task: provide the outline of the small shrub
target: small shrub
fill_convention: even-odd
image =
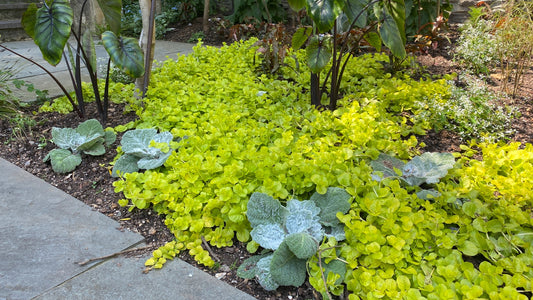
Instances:
[[[106,151],[105,146],[112,144],[116,138],[115,132],[108,130],[105,131],[99,121],[95,119],[90,119],[80,124],[76,129],[68,128],[62,128],[52,127],[52,142],[57,145],[60,149],[54,149],[49,152],[43,160],[45,162],[50,160],[54,171],[60,173],[67,173],[73,171],[82,161],[82,153],[88,155],[96,156],[103,155]]]
[[[271,23],[275,23],[284,21],[286,17],[286,12],[280,0],[237,0],[234,4],[234,13],[227,18],[233,23],[260,23],[264,21]]]
[[[466,86],[460,88],[455,82],[451,82],[449,97],[435,101],[423,101],[419,102],[420,108],[426,107],[426,111],[421,109],[416,118],[427,119],[432,123],[432,127],[437,131],[445,129],[455,132],[465,141],[472,139],[483,141],[496,141],[504,139],[512,134],[511,122],[518,114],[516,108],[510,107],[505,107],[501,102],[502,96],[490,91],[482,80],[473,76],[464,75],[460,77],[458,82]]]
[[[148,170],[157,168],[164,164],[173,151],[170,144],[174,136],[169,132],[163,132],[159,133],[154,129],[138,129],[128,131],[124,134],[121,140],[121,151],[125,153],[117,159],[113,167],[112,176],[117,177],[125,173],[137,172],[140,169]]]
[[[533,5],[532,1],[517,0],[507,1],[503,4],[503,11],[495,15],[495,28],[497,37],[497,41],[499,46],[496,51],[500,62],[500,71],[502,79],[502,91],[507,92],[515,96],[521,83],[522,75],[531,65],[533,54]],[[509,82],[513,84],[509,88]]]
[[[344,228],[336,217],[337,213],[346,213],[350,207],[349,201],[351,197],[347,192],[339,188],[328,188],[324,195],[316,193],[309,200],[303,201],[292,199],[287,202],[287,206],[283,207],[279,201],[265,194],[259,193],[252,194],[247,206],[247,217],[253,228],[251,234],[254,241],[264,248],[274,251],[249,258],[239,268],[238,273],[240,277],[250,279],[257,278],[262,287],[269,291],[277,289],[281,285],[301,286],[304,282],[306,277],[306,266],[307,260],[316,255],[320,245],[325,237],[330,237],[338,241],[344,240]],[[345,269],[339,273],[344,276]]]
[[[504,45],[498,44],[498,40],[493,30],[494,28],[494,22],[490,20],[480,19],[470,20],[460,27],[461,34],[457,41],[457,46],[455,49],[455,58],[465,68],[475,74],[483,74],[488,75],[492,69],[499,63],[498,49]]]

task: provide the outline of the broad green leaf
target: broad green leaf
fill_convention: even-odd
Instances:
[[[411,161],[406,164],[403,169],[403,177],[409,185],[416,186],[420,185],[423,183],[433,184],[438,182],[440,178],[446,176],[448,170],[452,168],[455,163],[455,157],[450,153],[434,153],[426,152],[421,155],[414,157]]]
[[[30,3],[27,10],[24,13],[21,21],[23,28],[28,35],[33,39],[35,39],[35,34],[36,14],[38,9],[35,3]]]
[[[266,249],[276,250],[283,241],[287,235],[283,228],[280,224],[272,223],[270,224],[259,224],[253,228],[250,233],[253,240]]]
[[[107,31],[102,34],[102,42],[106,50],[109,54],[114,64],[125,71],[129,75],[135,78],[142,76],[144,73],[144,64],[143,53],[135,39],[126,37],[118,37],[111,31]]]
[[[320,214],[319,212],[320,221],[323,225],[330,226],[334,226],[340,223],[337,217],[337,213],[340,212],[343,214],[347,213],[350,208],[350,203],[351,195],[347,193],[344,189],[335,187],[331,187],[327,189],[326,194],[322,195],[316,192],[311,196],[310,200],[314,202],[316,206],[320,208]]]
[[[308,65],[312,72],[316,74],[320,73],[321,70],[325,68],[330,61],[332,57],[331,39],[327,37],[312,36],[306,50],[307,59]]]
[[[82,36],[82,41],[81,41],[83,49],[87,56],[88,60],[88,63],[86,60],[86,64],[90,64],[91,67],[93,72],[97,72],[96,54],[94,41],[90,30],[85,30]]]
[[[483,218],[479,217],[477,217],[472,221],[472,225],[476,230],[481,232],[486,233],[488,232],[487,225],[487,224]]]
[[[440,196],[442,194],[437,191],[438,190],[430,189],[424,189],[416,193],[417,197],[423,200],[429,200],[434,199]]]
[[[260,259],[257,263],[257,267],[256,276],[259,282],[264,289],[268,291],[272,291],[278,288],[279,284],[274,279],[271,273],[271,265],[273,254],[267,256]]]
[[[319,32],[322,33],[326,32],[333,28],[335,21],[342,11],[344,6],[345,2],[341,0],[307,0],[308,13],[310,17],[314,22]]]
[[[364,38],[370,45],[371,46],[375,48],[377,52],[381,52],[382,45],[382,41],[380,35],[374,31],[371,31],[364,35]]]
[[[79,149],[83,151],[85,154],[93,156],[99,156],[105,154],[106,150],[104,145],[103,144],[103,138],[99,138],[99,140],[95,141],[95,143],[90,147],[86,149],[82,149],[81,145],[79,148]]]
[[[330,272],[340,275],[340,276],[335,282],[335,284],[341,284],[344,280],[346,273],[346,264],[340,260],[334,259],[327,263],[323,260],[322,265],[324,268],[324,273],[326,277],[327,277]]]
[[[279,285],[291,285],[297,287],[301,286],[304,282],[306,277],[306,260],[298,258],[289,248],[285,241],[283,242],[277,250],[273,254],[270,267],[272,277]]]
[[[405,23],[406,19],[406,13],[405,4],[404,0],[385,0],[384,3],[384,7],[393,18],[397,26],[401,36],[404,47],[406,43]]]
[[[487,222],[486,223],[486,227],[488,231],[488,232],[492,232],[497,233],[502,232],[504,227],[501,221],[496,219],[494,219]]]
[[[126,153],[130,153],[134,152],[138,149],[143,149],[149,146],[150,142],[154,138],[157,133],[157,129],[150,128],[148,129],[139,129],[127,131],[123,136],[121,140],[121,144],[122,150]]]
[[[288,3],[293,10],[298,11],[305,7],[306,4],[306,0],[288,0]]]
[[[293,199],[288,201],[287,206],[289,213],[286,219],[285,226],[289,234],[304,232],[308,233],[317,241],[321,241],[325,233],[320,222],[319,214],[320,210],[313,201],[300,201]]]
[[[295,50],[300,49],[305,43],[311,35],[312,33],[312,27],[308,26],[304,26],[297,29],[292,38],[292,48]]]
[[[118,177],[120,172],[120,174],[128,173],[131,173],[139,171],[139,168],[137,164],[139,158],[136,157],[132,155],[127,154],[123,154],[119,159],[118,158],[114,165],[112,171],[112,177]]]
[[[172,133],[171,133],[167,131],[156,134],[153,138],[153,141],[156,143],[161,143],[166,144],[170,143],[173,139],[173,137]]]
[[[462,211],[468,216],[472,218],[474,218],[477,210],[477,206],[475,203],[471,202],[464,202],[462,206]]]
[[[107,130],[107,128],[104,132],[104,141],[106,146],[108,146],[115,142],[116,140],[116,135],[114,131],[112,130]]]
[[[58,173],[65,173],[73,171],[78,165],[80,165],[82,160],[80,154],[74,154],[70,151],[65,149],[54,149],[49,152],[49,157],[51,161],[52,167],[53,170]]]
[[[75,129],[71,128],[62,128],[52,127],[52,142],[62,149],[70,149],[75,150],[82,143],[84,139]]]
[[[244,279],[253,279],[257,274],[258,270],[257,265],[258,261],[265,257],[267,255],[257,255],[250,257],[244,261],[243,262],[239,267],[237,270],[237,276],[238,276]]]
[[[78,132],[83,139],[81,143],[73,151],[82,151],[90,155],[96,156],[101,155],[105,153],[105,147],[103,146],[104,138],[104,131],[102,126],[98,120],[94,119],[90,119],[82,123],[76,128],[76,132]]]
[[[365,9],[366,5],[370,2],[367,0],[347,0],[343,10],[351,24],[352,23],[358,27],[362,27],[366,26],[367,22],[367,9]]]
[[[318,249],[318,243],[308,233],[303,232],[299,233],[289,234],[285,239],[285,241],[290,250],[300,259],[307,259],[315,255]]]
[[[121,24],[122,0],[97,0],[100,7],[104,15],[106,21],[110,28],[112,32],[119,36],[121,28]]]
[[[405,167],[405,163],[397,158],[390,156],[386,154],[380,153],[377,159],[370,162],[370,164],[374,171],[372,174],[372,178],[377,181],[381,181],[384,178],[390,177],[394,177],[398,176],[396,170],[401,170]],[[375,173],[380,172],[384,175],[381,177]]]
[[[168,158],[172,154],[172,150],[166,153],[159,151],[157,156],[153,157],[144,157],[140,159],[139,159],[138,163],[137,163],[140,169],[144,169],[148,170],[157,168],[163,165]]]
[[[283,224],[288,214],[288,210],[284,207],[283,207],[279,201],[268,195],[263,193],[256,193],[258,192],[252,194],[248,202],[247,207],[247,217],[252,227],[255,227],[260,224]]]
[[[334,226],[324,226],[325,234],[327,237],[331,237],[335,238],[336,241],[341,241],[346,239],[345,231],[344,228],[344,224],[338,224]],[[340,216],[343,217],[342,213]]]
[[[461,245],[458,245],[458,250],[462,252],[464,254],[468,256],[474,256],[478,254],[479,252],[479,248],[473,242],[466,240],[468,241],[464,241]]]
[[[36,20],[34,30],[35,43],[39,46],[45,60],[55,66],[61,61],[63,51],[66,43],[70,35],[73,18],[73,13],[68,1],[62,0],[55,0],[49,5],[44,5],[36,11]],[[30,29],[31,32],[31,25],[28,25]]]
[[[94,119],[90,119],[78,125],[77,129],[76,127],[76,132],[83,136],[91,136],[98,135],[103,137],[104,136],[104,132],[103,128],[101,124],[98,120]]]
[[[405,45],[405,32],[402,32],[403,25],[399,27],[395,19],[391,14],[388,9],[383,7],[375,6],[376,15],[380,21],[379,30],[380,35],[383,42],[391,51],[394,56],[399,58],[403,58],[406,56]]]

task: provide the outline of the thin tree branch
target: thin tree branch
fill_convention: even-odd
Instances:
[[[129,249],[121,251],[108,255],[95,258],[92,258],[82,262],[77,262],[78,265],[83,266],[91,262],[97,261],[114,257],[132,252],[140,250],[146,250],[144,249],[154,248],[154,246],[152,245],[142,247]]]
[[[80,118],[83,118],[83,114],[81,112],[75,104],[72,98],[65,88],[53,74],[41,65],[33,60],[18,53],[0,44],[0,47],[28,61],[37,66],[47,73],[56,83],[60,88],[68,99],[72,105],[74,110],[75,110]]]

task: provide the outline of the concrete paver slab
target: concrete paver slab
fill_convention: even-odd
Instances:
[[[129,258],[122,257],[109,260],[95,268],[89,270],[51,290],[37,297],[36,299],[43,300],[70,299],[109,299],[118,300],[122,299],[133,300],[161,299],[202,300],[211,299],[222,300],[251,300],[256,299],[207,274],[180,260],[168,261],[162,269],[149,271],[146,275],[142,273],[144,268],[143,264],[147,257],[140,258]]]
[[[93,210],[85,204],[8,162],[0,158],[0,241],[0,256],[2,260],[0,267],[0,299],[29,299],[67,280],[91,267],[90,265],[82,267],[74,263],[80,261],[113,253],[126,249],[143,241],[143,236],[128,231],[122,232],[118,230],[119,224],[113,220]]]
[[[8,68],[12,70],[14,77],[32,83],[34,87],[40,90],[48,90],[49,97],[54,97],[64,94],[57,85],[45,71],[26,60],[4,49],[0,49],[0,65],[4,68]],[[71,81],[64,58],[57,66],[52,66],[44,60],[39,49],[31,39],[26,41],[4,42],[2,45],[35,61],[52,73],[65,87],[69,91],[73,90]],[[156,41],[156,45],[154,55],[154,59],[160,62],[169,59],[178,59],[177,54],[191,54],[194,44],[170,42],[171,41]],[[107,65],[108,55],[103,46],[96,41],[95,50],[97,58],[98,71],[103,66]],[[24,101],[35,101],[35,93],[24,90],[13,89],[15,96]],[[86,68],[82,68],[82,79],[86,82],[91,82]],[[100,71],[98,76],[103,76]]]

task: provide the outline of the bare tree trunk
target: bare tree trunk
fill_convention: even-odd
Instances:
[[[156,15],[158,15],[162,13],[162,4],[161,0],[156,0]]]
[[[145,72],[143,76],[137,78],[136,83],[136,88],[140,90],[144,98],[149,81],[151,70],[152,62],[154,58],[155,38],[155,20],[154,16],[155,12],[155,1],[152,6],[152,0],[139,0],[141,10],[142,18],[142,22],[143,28],[141,34],[139,43],[142,50],[145,56]]]
[[[208,22],[209,16],[209,12],[210,0],[204,0],[204,5],[203,22],[203,31],[206,35],[209,29]]]

